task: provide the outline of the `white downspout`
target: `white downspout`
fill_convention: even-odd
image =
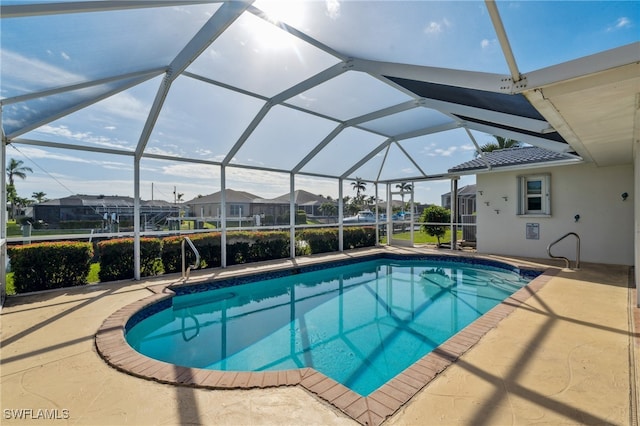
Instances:
[[[634,236],[635,258],[634,264],[635,266],[635,278],[637,298],[637,307],[640,307],[640,108],[636,110],[635,138],[633,151],[634,155],[634,186],[633,190],[634,198],[635,238]],[[640,106],[640,93],[636,97],[637,106]]]

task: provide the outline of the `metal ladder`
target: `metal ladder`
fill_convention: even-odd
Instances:
[[[200,256],[199,252],[192,242],[189,237],[184,237],[184,238],[181,244],[182,258],[182,277],[185,281],[189,278],[190,270],[193,269],[197,269],[200,265]],[[191,249],[194,253],[196,257],[194,265],[190,265],[186,267],[185,243],[188,243]]]
[[[567,237],[572,235],[576,237],[576,258],[575,269],[579,269],[580,263],[580,239],[579,235],[574,232],[569,232],[548,245],[547,250],[549,257],[553,258],[557,258],[565,260],[566,264],[566,268],[570,268],[570,262],[568,258],[561,256],[556,256],[551,254],[551,247],[553,246]]]

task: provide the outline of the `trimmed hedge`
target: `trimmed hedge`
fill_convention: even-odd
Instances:
[[[201,261],[200,268],[206,268],[219,267],[221,264],[221,235],[218,231],[214,233],[190,234],[189,238],[197,249],[201,257]],[[182,268],[182,264],[181,245],[184,238],[182,235],[163,238],[162,260],[165,272],[170,273],[181,272]],[[185,248],[186,265],[192,265],[195,261],[195,255],[187,245]]]
[[[343,233],[344,249],[351,249],[375,246],[376,242],[376,237],[375,226],[365,226],[363,227],[345,227]]]
[[[101,282],[134,278],[134,242],[133,238],[124,238],[122,239],[117,239],[102,241],[97,244],[99,254],[100,266],[99,277]],[[140,245],[141,256],[140,260],[141,276],[147,276],[158,275],[164,272],[161,259],[163,240],[156,238],[140,238]]]
[[[289,232],[272,231],[260,232],[238,231],[227,232],[227,265],[231,265],[283,258],[289,257]],[[200,268],[209,268],[221,266],[221,235],[218,231],[214,233],[190,234],[189,238],[197,249],[201,257]],[[181,246],[184,236],[174,236],[165,238],[162,253],[162,259],[165,271],[169,273],[180,272],[182,268],[182,261]],[[192,265],[195,261],[195,255],[188,246],[185,251],[186,263]]]
[[[331,252],[338,251],[339,247],[338,238],[338,228],[321,228],[319,229],[305,229],[296,233],[297,240],[306,242],[309,247],[312,254]]]
[[[11,267],[14,274],[14,285],[16,293],[20,293],[83,285],[87,284],[87,279],[93,254],[93,247],[91,243],[83,242],[62,241],[60,242],[47,242],[8,247],[8,254],[11,260]]]
[[[87,278],[94,251],[92,243],[76,242],[57,242],[53,243],[41,243],[10,247],[8,250],[14,275],[16,293],[88,284]],[[290,254],[290,237],[287,231],[233,231],[227,233],[227,265],[288,258]],[[151,276],[166,273],[174,273],[182,271],[182,260],[181,247],[184,236],[173,236],[164,238],[140,238],[141,256],[141,276]],[[103,282],[134,278],[133,237],[100,241],[96,245],[96,257],[100,263],[99,280]],[[338,251],[338,227],[317,229],[303,229],[296,233],[296,255],[303,255]],[[221,267],[221,234],[217,232],[189,234],[190,239],[201,254],[200,268]],[[344,229],[344,249],[352,249],[376,245],[375,226],[363,227],[348,227]],[[188,246],[185,253],[187,265],[195,263],[195,255]]]
[[[296,234],[298,240],[304,241],[309,245],[312,254],[338,251],[339,247],[338,228],[324,228],[320,229],[305,229]],[[351,249],[375,246],[376,242],[375,226],[366,226],[364,227],[345,227],[343,230],[343,241],[344,249]]]

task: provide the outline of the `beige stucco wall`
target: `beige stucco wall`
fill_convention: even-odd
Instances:
[[[631,164],[624,166],[598,167],[592,164],[575,165],[525,170],[486,173],[477,175],[477,249],[482,253],[547,258],[547,245],[568,232],[576,232],[581,238],[581,261],[614,264],[632,265],[634,261],[634,170]],[[517,216],[517,175],[549,173],[551,177],[551,217]],[[575,239],[571,236],[552,248],[552,253],[575,260]],[[538,223],[540,232],[538,240],[526,239],[526,223]],[[621,193],[629,193],[627,201],[622,200]],[[576,214],[581,215],[578,223],[573,219]]]

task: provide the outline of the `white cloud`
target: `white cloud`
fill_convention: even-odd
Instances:
[[[451,22],[444,18],[438,22],[434,21],[429,22],[424,29],[425,33],[430,35],[439,34],[441,33],[451,26]]]
[[[69,140],[81,143],[83,145],[91,144],[107,148],[124,149],[130,149],[129,145],[126,141],[115,140],[105,136],[97,136],[89,132],[72,131],[68,126],[64,125],[53,126],[51,125],[44,125],[37,129],[35,133],[41,133],[47,135],[57,136]]]
[[[7,85],[31,92],[36,87],[58,87],[85,80],[83,76],[66,71],[39,60],[30,58],[9,50],[3,49],[0,52],[0,56],[2,64],[3,85]]]
[[[340,14],[340,10],[341,6],[339,1],[337,0],[326,0],[327,14],[330,18],[335,20],[335,19],[339,18]]]
[[[108,98],[101,102],[96,104],[95,107],[106,114],[118,117],[123,117],[128,120],[135,119],[143,123],[144,123],[147,117],[150,106],[143,103],[138,99],[129,93],[125,92],[122,92]]]
[[[61,54],[62,58],[66,60],[70,60],[71,59],[69,55],[65,52],[61,52]]]
[[[200,164],[180,163],[178,164],[172,164],[162,167],[162,174],[171,176],[182,177],[192,179],[205,179],[209,180],[214,178],[219,179],[220,173],[220,168],[216,166]]]
[[[440,33],[442,32],[442,28],[440,24],[436,22],[430,22],[425,28],[425,33],[430,34],[435,34]]]
[[[498,45],[498,41],[495,39],[482,39],[480,43],[482,50],[491,49]]]
[[[453,146],[449,146],[444,148],[438,147],[431,145],[423,149],[422,152],[425,155],[432,157],[450,157],[457,152],[465,152],[474,151],[475,149],[474,145],[464,144],[466,145]]]
[[[608,27],[606,31],[609,32],[632,27],[632,23],[630,19],[626,17],[622,17],[618,18],[615,24]]]
[[[91,164],[93,162],[80,157],[81,156],[60,154],[53,152],[44,150],[36,147],[26,146],[20,146],[19,150],[15,156],[24,157],[30,159],[42,159],[51,160],[66,161],[70,162],[79,163]]]

